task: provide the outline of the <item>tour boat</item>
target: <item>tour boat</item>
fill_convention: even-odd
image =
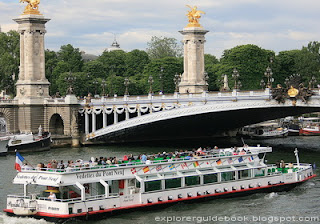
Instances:
[[[302,121],[302,128],[300,130],[299,134],[302,135],[306,135],[310,136],[315,135],[320,135],[320,118],[303,118]]]
[[[8,144],[8,151],[16,151],[14,150],[23,151],[41,151],[50,149],[51,141],[51,137],[50,133],[46,132],[34,136],[32,133],[24,134],[20,134],[11,136],[9,141]]]
[[[0,137],[0,156],[2,155],[6,155],[8,151],[8,143],[10,139],[9,137]]]
[[[201,152],[202,156],[194,157],[183,156],[172,158],[159,157],[147,162],[143,162],[139,160],[125,161],[120,161],[116,164],[106,165],[98,165],[88,162],[79,161],[74,166],[63,169],[42,168],[34,169],[29,167],[21,169],[13,180],[13,184],[19,184],[23,186],[23,193],[7,195],[7,206],[4,210],[8,215],[17,216],[27,216],[63,222],[71,218],[87,219],[92,218],[102,218],[109,215],[134,209],[140,209],[155,206],[167,206],[173,203],[225,197],[235,197],[260,192],[286,191],[316,176],[313,171],[312,165],[300,163],[297,150],[295,152],[297,162],[295,164],[282,162],[282,169],[273,164],[267,165],[264,160],[266,153],[273,151],[271,147],[258,146],[254,147],[243,147],[211,150]],[[19,154],[16,160],[20,165],[24,158]]]
[[[246,126],[244,127],[239,130],[239,135],[246,137],[249,137],[253,139],[259,139],[278,138],[287,137],[289,132],[288,128],[284,127],[280,127],[278,123],[261,123],[259,124],[252,125]]]

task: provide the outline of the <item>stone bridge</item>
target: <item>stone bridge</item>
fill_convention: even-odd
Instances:
[[[287,116],[299,115],[305,113],[320,111],[320,95],[319,90],[313,90],[314,94],[306,104],[300,100],[294,101],[287,99],[285,103],[279,103],[271,98],[270,89],[265,90],[257,91],[210,92],[210,93],[205,92],[200,94],[182,94],[149,96],[128,96],[113,98],[92,99],[91,102],[81,102],[80,114],[79,119],[81,129],[85,134],[85,141],[101,140],[109,142],[128,142],[154,140],[179,139],[201,137],[208,137],[246,125]]]

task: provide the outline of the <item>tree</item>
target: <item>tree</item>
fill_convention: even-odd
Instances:
[[[150,61],[148,54],[144,51],[138,50],[136,49],[127,53],[125,58],[126,72],[126,76],[130,77],[131,76],[142,73],[145,67]]]
[[[231,69],[227,71],[223,71],[229,76],[229,84],[232,79],[232,72],[233,68],[237,68],[240,74],[240,79],[242,83],[243,89],[256,89],[260,88],[260,82],[269,63],[270,57],[274,57],[274,52],[267,50],[261,48],[255,45],[249,44],[245,45],[238,46],[228,50],[225,50],[222,57],[220,61],[224,67],[229,69]]]
[[[182,45],[177,42],[176,38],[160,37],[153,36],[151,39],[151,41],[147,43],[148,49],[147,47],[147,52],[151,60],[156,59],[167,57],[181,57],[182,55]]]
[[[164,93],[173,93],[175,89],[174,81],[173,80],[176,73],[181,74],[183,71],[183,61],[178,58],[174,57],[167,57],[163,58],[157,59],[151,61],[145,68],[144,73],[144,77],[142,80],[145,84],[145,93],[148,93],[149,87],[148,83],[148,79],[150,75],[152,76],[154,81],[153,88],[154,92],[159,92],[161,89],[161,82],[160,78],[161,66],[163,69],[163,81],[162,79],[164,89]]]
[[[104,67],[104,73],[106,74],[102,75],[106,78],[111,75],[122,76],[122,77],[125,75],[126,71],[126,67],[125,62],[126,58],[126,54],[124,51],[120,50],[117,50],[109,52],[106,51],[96,60],[102,63]]]
[[[56,52],[47,49],[45,52],[45,71],[46,77],[50,83],[55,82],[53,75],[53,71],[56,66],[57,66],[58,62],[58,57]]]
[[[14,94],[15,90],[15,81],[13,81],[17,79],[19,73],[20,55],[20,47],[19,42],[20,38],[18,33],[15,31],[10,31],[7,33],[1,33],[0,31],[0,81],[1,79],[0,85],[0,89],[6,90],[8,92],[12,94]]]
[[[72,44],[62,45],[58,53],[58,57],[59,61],[62,61],[68,64],[68,70],[72,72],[81,72],[82,70],[83,63],[84,63],[82,58],[81,53],[79,50],[79,48],[75,48],[71,45]]]

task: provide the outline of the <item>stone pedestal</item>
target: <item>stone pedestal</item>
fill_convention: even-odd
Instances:
[[[16,84],[17,92],[16,99],[24,101],[20,103],[29,104],[43,104],[43,100],[45,97],[49,97],[49,83],[45,76],[45,57],[44,36],[46,32],[45,25],[49,20],[45,18],[41,15],[31,15],[22,15],[13,21],[18,22],[18,31],[20,34],[20,69],[19,78]]]
[[[49,83],[45,76],[45,57],[44,36],[46,32],[45,25],[49,20],[42,15],[25,14],[13,20],[18,23],[18,31],[20,34],[20,69],[19,78],[16,84],[16,98],[18,106],[18,110],[19,118],[18,116],[19,130],[22,132],[37,132],[40,125],[44,127],[45,120],[44,115],[44,99],[49,96]]]
[[[203,29],[202,27],[189,27],[182,29],[184,30],[179,32],[184,36],[183,40],[184,46],[184,72],[181,81],[179,85],[179,93],[201,93],[208,90],[208,84],[205,79],[204,70],[204,51],[205,35],[208,31]]]

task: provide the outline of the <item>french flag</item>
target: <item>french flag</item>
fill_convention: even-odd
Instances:
[[[21,168],[23,164],[23,162],[25,159],[21,156],[19,152],[16,152],[16,155],[15,168],[17,171],[21,172]]]

